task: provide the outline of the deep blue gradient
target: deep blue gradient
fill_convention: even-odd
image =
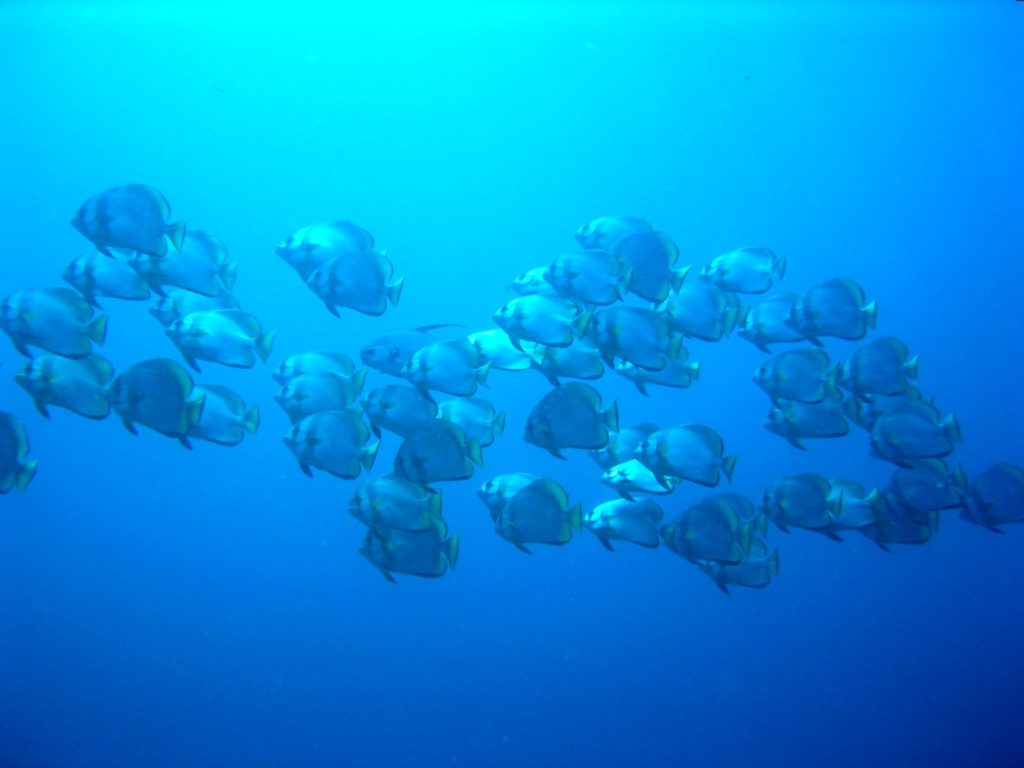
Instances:
[[[1021,320],[1024,244],[1024,3],[936,3],[638,5],[633,3],[440,6],[428,14],[400,4],[357,18],[301,6],[275,17],[183,7],[27,3],[0,7],[0,149],[1,293],[59,283],[64,264],[90,247],[67,223],[82,200],[111,186],[140,181],[161,189],[188,225],[217,234],[241,264],[235,295],[279,335],[270,363],[245,372],[207,364],[199,381],[229,384],[263,408],[261,433],[232,449],[198,443],[192,452],[149,430],[133,438],[115,418],[96,424],[57,409],[46,422],[11,378],[23,361],[4,336],[0,341],[0,406],[24,420],[40,468],[27,492],[0,497],[0,766],[681,766],[1014,766],[1023,764],[1024,530],[997,535],[947,515],[930,544],[884,552],[861,535],[836,544],[812,533],[769,531],[782,568],[771,588],[721,594],[704,574],[668,551],[622,546],[610,555],[586,532],[564,548],[537,546],[529,557],[496,536],[474,489],[499,471],[549,473],[588,507],[612,497],[585,454],[560,462],[521,440],[526,413],[549,386],[536,374],[493,373],[483,394],[508,413],[508,428],[471,482],[443,485],[445,517],[463,539],[459,568],[442,578],[385,580],[356,553],[363,530],[344,510],[356,482],[304,477],[282,440],[288,421],[274,403],[270,368],[294,352],[329,347],[350,353],[380,334],[440,321],[487,329],[512,277],[574,246],[572,232],[600,214],[640,215],[677,239],[685,262],[699,266],[732,247],[764,244],[789,258],[783,288],[797,292],[833,275],[854,277],[880,305],[878,332],[900,336],[920,358],[920,387],[959,418],[966,439],[955,455],[971,475],[1000,460],[1024,465]],[[732,488],[756,499],[775,478],[803,470],[884,486],[892,467],[868,457],[865,432],[798,451],[761,428],[769,402],[750,377],[765,355],[737,336],[718,344],[686,343],[704,370],[690,391],[654,390],[647,399],[610,373],[597,386],[619,404],[623,422],[709,423],[740,458]],[[346,218],[368,227],[407,280],[400,305],[377,319],[348,311],[334,319],[273,249],[300,225]],[[104,353],[119,370],[144,358],[177,354],[143,304],[105,300],[112,321]],[[708,492],[686,484],[664,503],[670,518]],[[388,471],[399,440],[386,436],[374,473]],[[841,360],[855,345],[829,342],[830,355]]]

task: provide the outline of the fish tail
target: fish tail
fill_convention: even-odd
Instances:
[[[778,280],[782,280],[786,271],[787,263],[785,255],[779,255],[775,254],[775,260],[772,266],[772,272]]]
[[[700,378],[701,365],[699,361],[694,361],[687,364],[687,369],[692,379],[696,381]]]
[[[106,313],[95,316],[86,326],[87,336],[98,345],[103,345],[105,342],[109,317]]]
[[[956,489],[963,497],[967,493],[969,486],[968,478],[962,464],[958,463],[952,474],[952,478],[955,484]]]
[[[37,459],[31,459],[21,464],[18,468],[15,483],[16,488],[20,492],[24,491],[34,477],[38,463]]]
[[[904,372],[907,377],[911,379],[917,379],[918,373],[919,358],[915,355],[906,362],[903,366]]]
[[[875,330],[877,321],[877,301],[872,301],[863,308],[864,317],[867,327]]]
[[[945,433],[951,442],[963,442],[962,432],[959,423],[954,414],[950,413],[942,420],[941,425]]]
[[[277,332],[272,330],[264,333],[259,336],[254,346],[254,350],[261,360],[265,362],[271,353],[274,341]]]
[[[353,387],[354,391],[357,396],[361,393],[364,387],[367,374],[367,368],[362,368],[352,374],[349,380]]]
[[[674,293],[678,293],[682,286],[691,268],[689,265],[680,269],[671,271],[670,285]]]
[[[603,423],[613,432],[619,432],[619,418],[617,402],[613,400],[609,406],[601,414]]]
[[[506,412],[499,412],[494,418],[491,423],[491,428],[494,433],[498,435],[503,434],[506,423]]]
[[[368,471],[372,469],[381,444],[379,439],[364,449],[360,453],[360,464]]]
[[[629,290],[633,277],[633,268],[631,267],[620,273],[616,286],[616,294],[620,300],[624,300]]]
[[[680,335],[670,339],[666,353],[667,358],[672,361],[678,360],[681,354],[685,352],[685,348],[683,345],[684,337]]]
[[[186,430],[197,425],[200,422],[205,403],[205,393],[186,403],[186,422],[187,420]]]
[[[779,554],[777,549],[772,552],[772,553],[767,559],[766,564],[768,572],[772,577],[777,576],[779,571]]]
[[[578,533],[582,530],[582,516],[583,512],[581,503],[577,503],[568,510],[568,524],[572,530]]]
[[[722,470],[730,482],[731,482],[738,456],[734,455],[723,459]]]
[[[397,306],[401,295],[404,284],[404,277],[402,277],[387,286],[387,297],[392,306]]]
[[[243,428],[249,433],[255,435],[260,424],[260,413],[258,404],[254,404],[246,413],[243,419],[242,424]]]
[[[165,233],[168,238],[174,246],[176,250],[180,251],[186,234],[186,223],[181,221],[168,224]]]
[[[227,293],[233,290],[237,277],[238,262],[234,261],[225,261],[220,266],[218,271],[220,280]]]
[[[467,443],[466,450],[467,456],[472,463],[480,467],[483,467],[483,460],[481,447],[479,441],[474,438]]]
[[[486,386],[486,381],[491,368],[491,364],[489,360],[482,365],[475,369],[474,374],[476,381],[481,385]]]
[[[572,335],[577,338],[582,338],[586,332],[593,314],[593,310],[584,312],[572,322]]]
[[[458,559],[459,551],[460,537],[458,533],[454,533],[445,543],[445,548],[444,553],[450,567],[454,569]]]

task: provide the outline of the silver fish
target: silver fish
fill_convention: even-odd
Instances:
[[[5,494],[14,489],[24,491],[34,476],[38,465],[38,460],[26,458],[30,448],[27,434],[21,422],[13,415],[7,412],[0,412],[0,494]]]
[[[230,367],[252,368],[257,358],[265,361],[270,354],[275,336],[275,331],[264,332],[258,319],[250,313],[237,309],[195,311],[172,323],[165,331],[193,369],[199,371],[198,360],[217,362]]]
[[[108,316],[104,314],[93,316],[93,308],[75,291],[69,288],[36,288],[17,292],[4,298],[0,310],[0,327],[9,337],[18,351],[28,357],[33,357],[27,347],[34,346],[64,357],[81,358],[91,354],[93,342],[102,345],[105,340]]]
[[[142,184],[131,184],[106,190],[84,202],[71,222],[72,226],[95,245],[105,255],[113,257],[111,249],[124,249],[162,256],[168,252],[168,240],[176,249],[180,248],[186,233],[184,222],[169,223],[170,205],[158,190]]]
[[[204,397],[193,397],[194,384],[188,372],[173,360],[159,358],[142,361],[128,368],[114,378],[107,387],[106,396],[112,408],[119,414],[126,429],[133,434],[137,434],[135,424],[141,424],[170,437],[176,438],[187,448],[191,448],[188,436],[191,429],[200,421],[204,403]]]
[[[114,375],[113,366],[98,354],[79,359],[70,359],[53,355],[42,355],[27,363],[15,376],[16,382],[30,394],[37,409],[45,418],[49,418],[48,405],[61,407],[91,419],[103,419],[109,415],[110,407],[105,394],[106,387]]]
[[[370,441],[370,432],[358,411],[352,409],[343,411],[326,411],[310,415],[293,425],[289,433],[284,440],[298,460],[303,472],[312,478],[312,466],[343,479],[351,479],[357,477],[362,469],[371,470],[380,444],[379,440]]]

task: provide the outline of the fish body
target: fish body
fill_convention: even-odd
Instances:
[[[968,521],[999,532],[1001,525],[1018,522],[1024,522],[1024,468],[1008,463],[999,463],[976,475],[970,483],[966,507],[961,515]]]
[[[842,364],[839,381],[844,388],[858,396],[869,395],[897,396],[906,392],[910,386],[910,380],[917,377],[917,356],[911,357],[907,346],[901,341],[893,337],[881,337],[858,348],[847,362]]]
[[[238,263],[228,260],[226,247],[214,237],[196,229],[185,236],[179,249],[168,251],[165,255],[157,256],[140,251],[134,252],[128,256],[128,263],[147,284],[159,295],[166,295],[165,286],[186,290],[206,296],[213,296],[233,290]]]
[[[277,383],[284,385],[294,378],[307,374],[333,374],[348,379],[357,390],[361,392],[365,377],[365,370],[357,372],[355,364],[350,357],[343,353],[323,350],[295,354],[285,359],[271,375]]]
[[[466,339],[459,339],[434,342],[416,351],[409,360],[403,370],[403,376],[422,391],[433,390],[456,396],[471,396],[475,394],[479,385],[485,383],[489,368],[487,364],[481,361],[479,353],[474,345]]]
[[[829,337],[855,341],[863,338],[869,329],[876,327],[877,307],[874,301],[868,302],[864,291],[856,282],[845,278],[836,278],[813,287],[801,295],[793,307],[789,320],[790,325],[807,339],[820,346],[820,337]]]
[[[663,302],[658,309],[669,319],[670,329],[673,333],[708,341],[719,341],[731,334],[742,315],[740,301],[734,293],[724,291],[711,283],[698,283],[694,285],[683,286],[673,295]]]
[[[481,363],[485,363],[492,369],[511,371],[527,370],[532,367],[533,361],[523,348],[516,348],[503,329],[498,328],[472,333],[467,337],[470,342],[477,349]]]
[[[190,430],[200,421],[204,403],[203,397],[193,397],[194,384],[190,375],[182,366],[173,360],[158,358],[146,360],[129,367],[116,376],[106,388],[106,397],[111,406],[118,414],[129,433],[136,434],[135,424],[141,424],[165,435],[180,440],[185,447],[190,448],[188,437]]]
[[[602,411],[600,393],[588,385],[578,382],[572,382],[549,392],[534,406],[528,417],[525,435],[526,441],[547,450],[558,458],[562,458],[560,451],[566,448],[601,449],[607,444],[610,432],[618,431],[618,410],[614,401]]]
[[[348,508],[349,514],[371,528],[397,528],[410,531],[423,531],[432,528],[441,518],[441,494],[427,487],[395,475],[384,475],[369,479],[353,494]]]
[[[484,483],[477,491],[478,496],[488,509],[492,520],[496,522],[507,502],[520,490],[540,478],[535,474],[519,472],[498,475]]]
[[[601,309],[595,312],[588,327],[588,335],[600,351],[605,363],[612,365],[616,358],[648,370],[657,371],[662,369],[671,361],[677,359],[682,352],[682,336],[671,336],[670,323],[665,316],[653,310],[640,307],[618,306]]]
[[[397,306],[404,282],[403,278],[395,278],[393,265],[384,254],[371,251],[353,251],[338,255],[320,265],[307,278],[306,283],[324,302],[330,312],[337,315],[337,306],[346,307],[367,315],[378,316],[384,313],[388,305]]]
[[[166,330],[166,334],[173,341],[192,368],[198,371],[197,360],[217,362],[230,367],[252,368],[257,358],[265,361],[270,353],[275,335],[273,331],[264,332],[259,321],[253,314],[237,309],[224,309],[193,312],[174,322]]]
[[[574,237],[581,246],[587,249],[602,249],[613,250],[621,240],[632,234],[652,232],[652,227],[648,222],[640,218],[616,216],[606,216],[595,219],[579,228]]]
[[[303,472],[311,477],[314,467],[343,479],[351,479],[357,477],[362,469],[371,470],[380,444],[379,440],[370,441],[370,430],[363,421],[361,413],[353,409],[341,411],[326,411],[310,415],[294,424],[284,440],[297,459]]]
[[[61,407],[91,419],[103,419],[109,415],[110,407],[106,395],[106,388],[114,374],[112,364],[97,354],[75,360],[54,355],[42,355],[28,362],[15,376],[15,380],[32,398],[36,408],[44,417],[49,418],[48,406]]]
[[[647,385],[655,385],[678,389],[684,389],[689,387],[699,378],[700,370],[700,363],[696,361],[687,361],[688,351],[681,347],[677,351],[676,359],[668,360],[665,366],[658,370],[650,370],[624,360],[616,359],[614,363],[614,368],[617,373],[633,383],[641,394],[647,396]]]
[[[428,399],[416,388],[404,385],[387,385],[372,390],[362,398],[361,403],[375,435],[380,436],[381,430],[386,430],[405,438],[421,423],[433,420],[437,416],[438,408],[436,403]]]
[[[70,223],[103,254],[112,257],[112,249],[139,251],[156,256],[163,256],[168,253],[168,242],[176,249],[180,248],[186,233],[184,224],[180,222],[169,223],[170,203],[157,189],[141,184],[131,184],[109,189],[89,199],[80,208]]]
[[[166,292],[165,296],[159,296],[150,308],[149,312],[166,328],[179,319],[194,312],[222,309],[239,309],[239,303],[231,294],[225,291],[213,296],[206,296],[182,289],[175,289]]]
[[[93,315],[93,309],[79,293],[68,287],[30,289],[16,292],[4,298],[0,307],[0,327],[9,337],[19,352],[28,357],[32,357],[29,347],[38,347],[54,354],[70,358],[82,358],[91,354],[93,342],[102,345],[105,340],[108,316],[104,314]]]
[[[662,302],[673,292],[679,292],[690,267],[676,268],[679,255],[679,248],[669,236],[662,232],[642,231],[625,236],[614,245],[613,252],[629,275],[628,292],[650,302]]]
[[[505,413],[497,411],[493,404],[482,398],[471,397],[442,401],[438,406],[438,417],[448,420],[461,428],[469,441],[476,440],[482,448],[493,444],[496,436],[502,434],[505,424]]]
[[[564,544],[571,540],[573,533],[581,530],[582,509],[579,504],[570,506],[566,490],[552,479],[540,478],[521,488],[506,500],[495,522],[495,530],[502,537],[529,554],[528,544],[539,543],[557,545]]]
[[[657,476],[637,459],[630,459],[603,471],[602,482],[616,490],[624,499],[633,500],[633,493],[643,493],[661,495],[669,494],[674,490],[675,484],[671,478]]]
[[[395,457],[394,474],[416,483],[425,484],[442,481],[464,480],[473,476],[474,465],[483,466],[479,443],[475,440],[468,440],[460,427],[443,419],[435,419],[419,424],[406,436]]]
[[[584,251],[563,254],[551,262],[544,274],[544,279],[560,294],[590,305],[608,305],[620,300],[626,295],[631,275],[623,266],[619,258],[609,251],[598,249],[589,249]]]
[[[691,481],[708,486],[718,485],[722,473],[731,480],[737,458],[733,456],[724,457],[724,443],[719,435],[712,429],[703,425],[683,425],[659,430],[651,434],[635,451],[635,457],[651,470],[656,477]]]
[[[246,433],[255,435],[260,422],[260,415],[258,405],[247,406],[240,395],[226,386],[210,384],[202,385],[196,384],[193,391],[193,398],[200,397],[203,403],[201,415],[197,423],[190,428],[188,434],[191,437],[227,446],[234,446],[241,442]]]
[[[767,297],[740,312],[737,325],[739,335],[756,346],[763,352],[770,353],[769,345],[777,343],[791,343],[805,340],[805,336],[788,323],[794,306],[801,296],[795,293],[783,293]]]
[[[28,486],[36,472],[38,460],[26,458],[30,448],[27,434],[20,420],[9,412],[0,412],[0,494],[5,494],[16,488],[20,493]]]
[[[781,353],[769,359],[756,370],[753,381],[759,386],[777,403],[784,400],[806,403],[818,403],[828,399],[842,399],[837,388],[838,369],[831,368],[828,355],[823,349],[796,349]]]
[[[533,294],[514,298],[507,302],[494,314],[493,319],[508,335],[514,346],[520,347],[522,340],[553,346],[569,346],[575,337],[583,335],[590,317],[582,305],[572,299],[554,294]]]
[[[628,541],[649,548],[656,548],[660,545],[659,527],[663,518],[663,510],[654,502],[647,499],[632,501],[622,499],[605,502],[598,505],[583,516],[583,526],[592,532],[608,550],[612,549],[611,541]]]
[[[353,380],[332,372],[302,374],[288,380],[281,388],[275,399],[293,423],[314,413],[333,410],[343,411],[351,407],[358,400],[359,392]]]
[[[378,568],[385,578],[393,582],[392,572],[425,577],[439,577],[456,564],[459,550],[459,538],[457,534],[445,539],[447,528],[439,518],[432,527],[421,531],[412,531],[399,528],[369,528],[359,552]]]
[[[374,246],[374,239],[371,234],[354,222],[342,220],[328,222],[305,226],[283,240],[276,249],[276,253],[298,272],[304,281],[320,266],[336,256],[354,251],[371,251]]]
[[[802,440],[845,436],[850,432],[843,401],[830,397],[818,403],[804,403],[787,400],[779,400],[769,413],[768,420],[764,423],[765,428],[789,441],[796,449],[805,450]]]
[[[96,250],[86,255],[76,258],[67,266],[62,275],[65,281],[79,291],[86,300],[95,307],[99,307],[98,296],[129,300],[144,300],[149,298],[151,294],[149,287],[124,258],[117,257],[113,258],[104,256]]]
[[[738,249],[718,256],[701,271],[701,278],[716,285],[722,289],[736,293],[761,294],[770,290],[776,280],[781,280],[785,272],[786,264],[785,258],[766,248],[760,247],[749,247]]]

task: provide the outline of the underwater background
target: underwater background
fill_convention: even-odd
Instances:
[[[564,547],[536,546],[528,557],[497,536],[475,489],[498,472],[527,471],[556,478],[585,509],[616,496],[582,451],[561,462],[521,439],[528,412],[551,386],[537,374],[493,371],[482,394],[507,414],[507,427],[470,481],[443,484],[445,520],[462,537],[458,566],[438,580],[399,575],[395,586],[356,553],[365,529],[345,511],[359,480],[304,476],[281,438],[290,428],[269,373],[289,354],[328,347],[353,355],[377,336],[437,322],[488,329],[513,277],[573,248],[576,229],[603,214],[641,216],[672,236],[695,269],[737,246],[765,245],[789,260],[782,289],[797,292],[836,275],[854,278],[878,304],[877,335],[898,335],[920,359],[919,386],[959,420],[965,438],[952,457],[972,475],[999,461],[1024,465],[1021,321],[1024,241],[1024,3],[522,3],[431,6],[387,4],[360,12],[299,4],[272,14],[176,4],[12,3],[1,6],[0,293],[60,284],[64,265],[92,248],[68,223],[83,200],[113,186],[152,184],[171,200],[174,218],[217,235],[240,265],[234,295],[277,335],[271,359],[247,371],[208,364],[196,380],[225,383],[262,407],[260,433],[231,448],[196,441],[193,452],[146,428],[131,436],[115,416],[96,423],[57,408],[46,421],[12,379],[24,359],[0,338],[0,407],[24,422],[39,471],[27,490],[0,498],[0,766],[449,765],[492,766],[864,765],[1017,766],[1023,758],[1024,532],[1009,525],[1001,536],[945,513],[931,542],[885,550],[853,532],[841,544],[807,531],[768,531],[782,567],[768,589],[720,592],[706,575],[669,551],[621,545],[612,555],[585,531]],[[756,499],[781,475],[811,471],[883,487],[893,467],[869,456],[865,431],[795,449],[761,427],[770,403],[750,378],[767,356],[736,335],[719,343],[686,341],[702,375],[689,390],[652,388],[648,398],[609,372],[595,385],[627,422],[709,423],[740,458],[729,489]],[[400,304],[377,318],[344,309],[335,319],[273,249],[299,226],[347,218],[369,229],[406,281]],[[180,357],[142,302],[110,301],[106,355],[118,370],[147,357]],[[710,492],[689,482],[660,500],[669,519]],[[372,476],[388,471],[400,439],[386,434]],[[825,348],[838,361],[857,345],[829,340]],[[396,381],[371,371],[367,388]]]

